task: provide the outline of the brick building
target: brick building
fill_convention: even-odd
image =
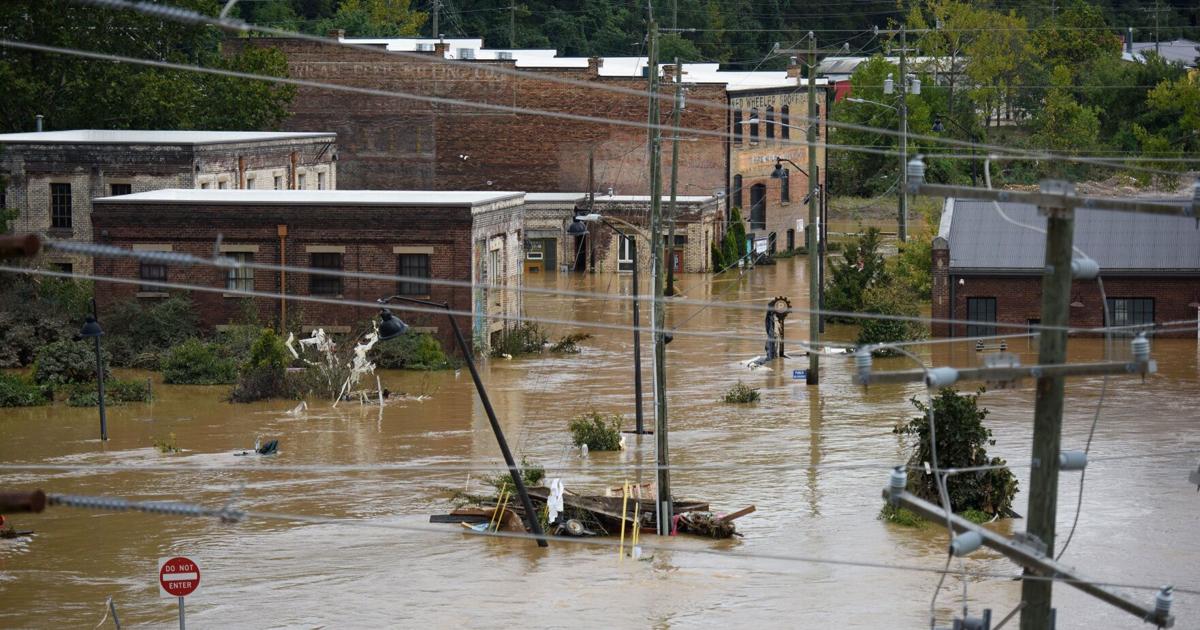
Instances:
[[[10,226],[16,232],[31,232],[55,238],[88,241],[92,239],[91,215],[93,198],[170,188],[255,189],[336,189],[336,135],[329,133],[108,130],[62,131],[0,134],[0,172],[7,180],[3,196],[6,207],[19,211]],[[91,258],[55,253],[44,261],[65,270],[91,272]]]
[[[1040,321],[1045,235],[1005,221],[988,201],[947,199],[932,254],[932,317],[978,321],[971,324],[933,324],[933,333],[938,336],[973,336],[1001,334],[1014,328],[996,328],[997,321],[1024,325]],[[1200,305],[1200,231],[1190,218],[1076,209],[1074,246],[1099,262],[1112,326],[1141,326],[1146,330],[1160,329],[1170,322],[1197,322]],[[1074,281],[1071,288],[1070,325],[1080,327],[1105,326],[1104,304],[1096,281]],[[1005,203],[1000,206],[1013,221],[1035,226],[1045,226],[1045,220],[1032,205]],[[1194,330],[1158,332],[1164,336],[1188,337],[1198,334]]]
[[[461,287],[285,272],[284,287],[277,271],[169,266],[118,258],[97,258],[95,265],[99,275],[210,286],[213,290],[190,292],[204,326],[216,326],[239,320],[246,298],[223,290],[253,290],[282,296],[278,298],[255,298],[253,303],[261,322],[285,321],[290,332],[305,332],[319,326],[331,332],[357,332],[354,327],[375,316],[374,309],[281,299],[283,295],[366,301],[397,294],[449,303],[454,310],[475,312],[475,318],[459,317],[465,334],[472,330],[478,347],[484,349],[522,307],[521,280],[523,192],[334,191],[173,189],[96,199],[92,218],[97,242],[138,250],[183,252],[211,257],[219,234],[221,254],[251,262],[469,282],[503,288]],[[113,284],[96,293],[101,311],[120,301],[161,299],[170,293],[167,289],[131,284]],[[449,349],[455,345],[444,316],[403,311],[402,304],[393,307],[408,324],[435,332]]]

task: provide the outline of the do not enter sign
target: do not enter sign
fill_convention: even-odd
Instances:
[[[200,583],[200,568],[194,561],[186,557],[160,558],[159,569],[159,577],[160,593],[161,597],[181,598],[191,594],[197,589]]]

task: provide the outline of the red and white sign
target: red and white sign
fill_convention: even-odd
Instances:
[[[197,563],[186,557],[160,558],[159,565],[159,583],[161,596],[173,598],[184,597],[193,593],[198,587],[200,583],[200,569]]]

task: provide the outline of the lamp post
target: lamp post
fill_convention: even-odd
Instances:
[[[649,434],[654,432],[644,429],[642,373],[641,359],[638,268],[639,264],[635,240],[600,214],[592,213],[585,215],[577,216],[567,229],[567,234],[573,236],[586,235],[588,231],[586,222],[600,222],[607,226],[629,243],[632,260],[632,313],[634,366],[635,408],[636,426],[634,434]],[[626,223],[629,228],[634,227]],[[614,218],[615,222],[621,220]]]
[[[98,404],[100,424],[101,440],[108,441],[105,404],[104,379],[104,373],[101,353],[100,338],[103,332],[97,320],[95,300],[93,298],[93,313],[85,317],[85,322],[80,331],[79,338],[92,338],[94,342],[98,388]]]
[[[484,408],[520,499],[532,532],[537,538],[538,546],[547,547],[548,543],[542,530],[524,483],[521,471],[517,466],[503,434],[501,427],[482,382],[473,358],[455,318],[451,313],[449,303],[441,303],[396,295],[379,299],[380,305],[395,301],[404,302],[444,309],[449,320],[457,343],[467,365],[479,397]],[[380,312],[379,335],[380,340],[387,340],[405,334],[410,328],[385,308]]]
[[[819,174],[819,167],[816,163],[810,164],[811,174],[789,159],[777,156],[775,167],[771,174],[772,178],[781,179],[787,176],[782,163],[787,162],[807,177],[809,182],[808,200],[809,204],[809,224],[806,228],[806,243],[809,254],[809,303],[812,310],[809,319],[810,336],[810,346],[807,353],[809,358],[809,368],[806,374],[806,384],[813,385],[819,384],[819,354],[817,350],[820,337],[820,325],[822,302],[821,270],[823,266],[823,244],[820,238],[820,227],[818,223],[818,206],[820,193]]]

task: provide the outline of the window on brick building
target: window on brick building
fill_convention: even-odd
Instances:
[[[787,243],[787,250],[795,250],[795,229],[788,229],[786,233]]]
[[[982,322],[967,324],[967,337],[996,335],[996,328],[993,324],[997,321],[996,308],[996,297],[975,297],[967,299],[967,319],[972,322]]]
[[[256,178],[248,176],[246,179],[245,189],[251,190],[255,188]]]
[[[780,131],[780,135],[782,139],[786,140],[790,138],[790,111],[789,106],[785,105],[781,108]]]
[[[752,185],[750,193],[750,210],[749,217],[751,230],[755,230],[766,229],[766,186],[760,183]]]
[[[210,187],[210,183],[208,182],[203,182],[199,185],[201,189],[209,189]]]
[[[277,175],[273,177],[273,187],[275,190],[279,190],[283,189],[283,177]]]
[[[733,177],[732,203],[733,207],[741,209],[743,206],[743,179],[742,175],[738,174]]]
[[[426,254],[398,254],[398,275],[405,277],[431,279],[430,255]],[[430,285],[426,283],[407,281],[400,281],[397,285],[397,294],[402,295],[430,295]]]
[[[73,274],[73,264],[69,262],[52,262],[48,264],[52,270],[62,273],[69,274]]]
[[[50,205],[51,227],[68,229],[72,227],[72,204],[71,185],[67,183],[50,183]]]
[[[1108,320],[1105,325],[1112,326],[1152,326],[1154,322],[1154,298],[1107,298],[1108,310]]]
[[[775,139],[775,111],[773,107],[770,106],[766,108],[766,130],[765,134],[768,139]]]
[[[741,110],[733,111],[733,124],[734,144],[741,144],[743,137],[743,122]]]
[[[777,254],[777,235],[774,231],[768,234],[768,252],[772,255]]]
[[[132,190],[131,184],[127,183],[114,183],[110,185],[110,192],[111,196],[119,196],[131,194]]]
[[[782,203],[786,203],[790,202],[790,182],[789,171],[786,169],[782,169],[782,176],[780,179],[780,200]]]
[[[165,264],[150,262],[141,262],[139,269],[139,278],[144,281],[163,282],[167,282],[167,268]],[[166,290],[163,286],[149,285],[139,285],[139,291],[144,292],[163,292]]]
[[[326,173],[317,173],[317,190],[326,190]]]
[[[227,270],[226,288],[230,290],[245,291],[250,291],[254,289],[254,269],[247,267],[235,267]],[[244,264],[253,262],[253,253],[249,252],[229,252],[222,255]]]
[[[749,132],[750,140],[751,144],[755,144],[758,142],[759,134],[759,128],[761,121],[759,118],[759,113],[757,108],[751,108],[750,115],[751,122]]]
[[[310,294],[331,296],[342,294],[342,277],[336,276],[310,274],[309,289]],[[310,266],[318,269],[343,270],[343,257],[341,253],[311,253]]]
[[[218,189],[227,189],[228,187],[228,182],[226,181],[219,181],[218,184]]]
[[[297,189],[302,190],[306,188],[306,174],[299,174],[297,177]]]

